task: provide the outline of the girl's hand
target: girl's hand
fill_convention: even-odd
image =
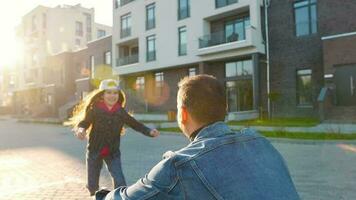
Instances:
[[[86,130],[83,128],[80,127],[74,130],[75,134],[75,135],[78,139],[83,140],[86,138]]]
[[[159,136],[160,134],[160,132],[156,129],[152,129],[150,132],[150,136],[155,137]]]

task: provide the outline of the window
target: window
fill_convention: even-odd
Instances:
[[[83,26],[82,22],[76,21],[75,24],[76,36],[83,36]]]
[[[32,31],[35,31],[36,29],[36,16],[34,16],[36,15],[32,16]]]
[[[114,2],[114,7],[116,10],[119,6],[119,4],[118,0],[114,0],[113,4]]]
[[[179,56],[186,55],[187,55],[187,34],[186,27],[180,27],[178,30],[179,39],[178,44],[179,42],[178,48],[178,52]]]
[[[155,28],[155,4],[154,3],[147,6],[146,7],[146,30],[149,30]]]
[[[127,37],[131,35],[131,16],[132,15],[128,14],[121,17],[121,38],[123,38]]]
[[[316,4],[316,0],[302,0],[304,1],[299,1],[294,3],[295,20],[296,32],[296,36],[303,36],[313,34],[317,32],[317,17]]]
[[[156,60],[155,38],[154,34],[153,36],[151,36],[147,37],[147,51],[146,60],[148,61],[152,61]]]
[[[164,77],[164,76],[163,72],[157,72],[159,73],[155,73],[155,94],[157,97],[161,97],[163,94]]]
[[[184,19],[190,17],[190,13],[189,0],[178,0],[178,20]]]
[[[94,56],[90,56],[90,64],[91,78],[94,78],[95,66],[95,61]]]
[[[105,51],[104,57],[104,61],[106,65],[111,65],[111,51],[107,51],[106,53]]]
[[[297,73],[297,92],[296,90],[297,96],[297,104],[300,106],[308,106],[312,105],[312,86],[311,79],[312,71],[309,69],[305,69],[301,70],[298,70]]]
[[[92,39],[92,23],[91,14],[89,13],[84,13],[86,20],[86,35],[87,41],[91,41]]]
[[[15,79],[16,79],[15,75],[10,75],[10,76],[9,80],[10,78],[9,82],[9,86],[12,87],[15,85]]]
[[[225,22],[225,40],[227,43],[230,42],[238,41],[247,39],[246,38],[246,27],[249,27],[250,25],[250,20],[249,16],[244,17],[233,20]]]
[[[81,40],[79,39],[75,39],[75,44],[76,46],[80,46],[81,44]]]
[[[231,4],[236,3],[239,1],[237,0],[215,0],[215,7],[218,8],[230,5]]]
[[[225,64],[225,73],[227,81],[226,82],[226,89],[228,108],[229,112],[235,112],[253,110],[253,69],[252,60],[245,60],[243,61],[230,62]]]
[[[191,76],[195,76],[196,74],[196,68],[189,68],[188,74],[189,78]]]
[[[135,87],[137,96],[142,97],[144,97],[145,85],[145,81],[144,77],[138,77],[137,76],[136,81]]]
[[[46,13],[43,13],[42,16],[43,19],[42,23],[42,27],[44,30],[47,26],[47,17]]]
[[[97,32],[97,38],[100,38],[105,36],[106,35],[106,31],[104,30],[98,29]]]
[[[119,1],[119,5],[122,6],[123,6],[135,0],[117,0]]]

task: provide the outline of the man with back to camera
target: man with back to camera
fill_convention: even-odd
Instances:
[[[199,75],[191,77],[187,77],[180,81],[177,99],[177,120],[180,128],[191,141],[186,147],[174,152],[170,151],[165,153],[162,160],[144,177],[131,186],[120,187],[111,192],[103,190],[96,193],[96,199],[115,200],[126,199],[135,200],[173,200],[188,199],[195,200],[199,199],[206,200],[216,199],[221,200],[233,200],[237,199],[250,200],[291,200],[300,199],[282,157],[269,141],[252,129],[245,129],[236,132],[231,130],[224,122],[226,111],[226,101],[225,90],[215,77],[207,75]]]

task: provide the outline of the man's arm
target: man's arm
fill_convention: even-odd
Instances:
[[[145,200],[154,199],[158,200],[162,199],[172,199],[170,192],[175,188],[178,182],[178,178],[176,175],[175,168],[172,162],[172,158],[165,158],[154,167],[151,170],[144,178],[142,178],[132,185],[127,187],[120,187],[110,192],[106,191],[100,191],[96,193],[95,198],[98,200],[138,200],[136,199]]]

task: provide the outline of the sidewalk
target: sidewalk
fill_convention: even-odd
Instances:
[[[233,125],[229,125],[233,129],[237,129],[237,130],[248,127],[255,129],[259,131],[268,131],[272,132],[273,131],[294,132],[315,133],[323,133],[346,134],[356,134],[356,124],[346,124],[322,123],[312,127],[284,127],[262,126],[255,126]],[[62,121],[56,118],[39,118],[35,119],[17,119],[18,122],[39,123],[58,124],[62,124]],[[177,122],[160,122],[154,123],[150,122],[145,124],[153,128],[174,128],[178,127]]]
[[[248,126],[251,128],[261,131],[277,131],[292,132],[296,132],[317,133],[324,133],[345,134],[356,134],[356,124],[325,124],[323,123],[313,127],[277,127],[257,126]],[[236,126],[229,126],[233,129],[241,129],[247,127],[245,126],[238,126],[234,125]]]

